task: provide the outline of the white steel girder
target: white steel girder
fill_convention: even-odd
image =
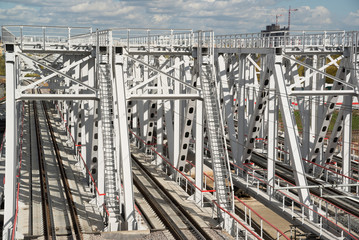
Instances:
[[[269,84],[270,71],[270,67],[272,63],[272,59],[269,58],[265,63],[265,64],[262,68],[260,83],[258,94],[254,108],[253,112],[250,117],[248,125],[248,131],[246,140],[245,145],[239,146],[243,148],[242,163],[249,163],[256,139],[259,137],[259,131],[262,125],[261,123],[263,119],[264,111],[266,107],[268,95],[267,93]],[[262,58],[262,65],[264,61],[263,60],[264,58]],[[249,91],[255,91],[254,90]]]
[[[268,113],[267,111],[268,117],[267,122],[268,126],[267,139],[267,160],[268,158],[267,167],[267,179],[269,187],[268,186],[267,192],[270,196],[274,193],[275,179],[275,163],[277,160],[278,131],[277,126],[277,117],[278,108],[277,104],[276,85],[273,73],[272,75],[271,73],[269,81],[268,102]]]
[[[116,92],[115,99],[122,104],[118,104],[118,115],[117,124],[119,125],[120,135],[119,139],[117,138],[120,142],[120,146],[121,158],[116,161],[121,161],[121,169],[124,192],[124,217],[127,224],[127,230],[133,230],[137,228],[135,219],[134,206],[133,186],[132,173],[132,162],[130,153],[129,140],[129,131],[127,121],[127,106],[125,96],[125,81],[123,73],[123,57],[119,55],[115,55],[115,75],[116,81],[114,81],[115,85]]]
[[[4,239],[11,239],[12,232],[13,228],[13,223],[15,215],[16,193],[16,172],[18,159],[17,148],[17,129],[18,115],[15,98],[15,94],[16,88],[18,81],[18,77],[19,71],[16,66],[18,62],[15,52],[9,51],[5,53],[6,81],[7,90],[6,99],[6,120],[6,153],[5,167],[6,165],[5,174],[5,183],[4,188],[5,198],[4,213],[3,230],[2,235]]]
[[[280,107],[282,113],[282,117],[286,134],[287,134],[290,153],[290,159],[292,164],[295,181],[297,186],[307,186],[307,180],[305,176],[304,165],[302,159],[298,138],[296,131],[297,127],[295,123],[294,115],[289,101],[288,96],[286,85],[282,68],[282,58],[281,54],[276,56],[272,56],[275,57],[274,69],[274,77],[278,91]],[[312,206],[309,190],[301,188],[298,191],[300,201],[304,204],[308,206]]]
[[[229,81],[227,77],[227,73],[226,69],[225,58],[223,55],[219,55],[218,58],[218,72],[221,86],[222,86],[223,101],[224,107],[224,118],[227,124],[228,130],[228,134],[232,153],[233,161],[237,162],[238,156],[238,145],[236,141],[236,134],[234,122],[232,106],[233,104],[233,97],[231,94],[230,88]]]
[[[155,53],[150,41],[145,42],[148,51],[138,50],[137,55],[116,54],[112,59],[112,31],[108,30],[108,36],[96,38],[97,52],[96,59],[100,65],[99,40],[107,47],[108,64],[114,63],[114,73],[111,69],[108,74],[116,76],[112,82],[114,124],[115,142],[115,170],[118,170],[115,195],[119,189],[119,185],[122,181],[124,188],[120,201],[124,203],[123,213],[129,229],[136,229],[134,213],[128,125],[132,124],[133,132],[143,138],[152,138],[156,121],[157,151],[166,157],[162,147],[166,136],[170,162],[180,168],[184,139],[191,130],[194,122],[196,176],[195,183],[200,189],[195,189],[195,201],[199,206],[203,206],[203,195],[201,190],[203,186],[203,131],[204,117],[209,120],[216,101],[226,116],[219,122],[221,129],[227,122],[234,159],[241,168],[242,161],[254,150],[254,141],[259,137],[267,140],[268,173],[267,178],[269,185],[274,186],[275,161],[279,160],[277,154],[277,111],[276,102],[278,97],[286,137],[284,143],[289,150],[290,157],[284,156],[291,161],[301,203],[311,206],[312,202],[309,195],[302,158],[314,160],[320,153],[315,150],[324,146],[320,139],[325,135],[330,119],[320,120],[317,116],[323,112],[330,116],[334,109],[333,105],[344,95],[343,105],[351,107],[340,108],[337,121],[327,147],[322,164],[332,158],[340,136],[343,133],[341,153],[343,157],[343,174],[350,176],[351,152],[350,153],[352,110],[353,96],[358,95],[358,82],[348,64],[343,77],[340,69],[335,77],[324,71],[329,66],[334,65],[338,67],[337,60],[347,61],[344,55],[334,59],[330,54],[348,50],[350,36],[344,33],[335,37],[344,36],[342,45],[336,44],[334,39],[324,39],[328,33],[324,33],[322,43],[318,42],[312,45],[304,35],[301,43],[291,35],[276,38],[279,42],[272,42],[268,39],[262,39],[260,35],[251,35],[251,39],[241,36],[234,36],[232,44],[219,37],[221,48],[217,49],[218,57],[213,54],[213,38],[202,38],[201,31],[198,39],[187,39],[190,46],[196,48],[199,70],[191,75],[185,57],[190,58],[191,50],[177,53],[172,34],[170,43]],[[108,132],[101,129],[108,123],[103,120],[105,109],[101,109],[94,74],[94,67],[95,55],[86,50],[76,54],[62,50],[64,67],[59,70],[49,66],[49,55],[41,59],[29,57],[21,53],[7,52],[6,67],[10,73],[7,77],[8,86],[7,99],[7,109],[10,119],[17,119],[18,110],[15,100],[32,99],[59,99],[59,108],[64,114],[65,123],[70,128],[76,144],[86,145],[83,155],[89,165],[98,188],[95,192],[98,205],[102,208],[104,201],[103,193],[109,188],[105,182],[104,147]],[[6,220],[3,234],[11,228],[11,215],[14,211],[14,198],[16,146],[17,133],[15,121],[7,121],[7,140],[5,214]],[[12,61],[12,56],[26,59],[28,65],[40,72],[42,78],[27,86],[17,87],[18,66],[16,60]],[[297,98],[304,128],[301,143],[291,104],[293,98]],[[45,95],[22,93],[26,90],[40,88],[39,83],[50,83],[48,89],[55,90],[56,94]],[[233,121],[232,89],[236,90],[238,122],[237,139]],[[202,87],[198,83],[201,77],[205,78],[207,90],[207,107],[203,105]],[[331,90],[324,90],[324,76],[336,81]],[[216,70],[209,67],[208,63],[212,66],[212,56],[218,63],[218,77],[214,82],[211,76],[215,76]],[[133,39],[127,39],[127,49],[122,49],[128,53],[137,47],[131,46]],[[286,55],[272,55],[276,50],[273,46],[282,47]],[[299,76],[298,65],[305,66],[305,76]],[[211,90],[219,97],[214,101],[208,101]],[[49,46],[44,42],[38,51],[46,51]],[[157,156],[157,166],[163,165],[162,156]],[[74,51],[71,44],[79,40],[69,38],[68,45]],[[149,112],[148,101],[157,105]],[[212,145],[226,147],[226,142],[216,144],[212,140]],[[347,178],[340,186],[350,186]],[[112,217],[110,229],[116,229],[115,224]],[[305,56],[309,62],[304,63],[299,56]],[[268,187],[267,191],[271,195],[275,189]],[[282,58],[286,58],[288,65],[283,64]],[[259,72],[261,77],[259,86],[257,79]],[[195,112],[189,117],[191,106]],[[214,134],[207,127],[207,135]],[[216,138],[220,139],[224,134],[224,130]],[[247,144],[243,141],[248,131]],[[225,56],[234,56],[226,62]],[[190,126],[186,128],[187,120],[191,120]],[[265,148],[261,142],[255,146]],[[187,105],[182,100],[191,99]],[[238,69],[232,61],[238,61]],[[255,59],[260,56],[260,65]],[[42,71],[37,65],[45,67]],[[329,58],[329,64],[323,61]],[[9,185],[13,189],[8,193]],[[202,65],[202,58],[207,57]],[[10,94],[11,88],[16,92]],[[346,89],[337,86],[342,84]],[[54,61],[59,62],[60,56]],[[187,115],[183,116],[184,108]],[[90,43],[88,50],[93,47]],[[310,99],[314,100],[308,105]]]
[[[203,109],[204,105],[203,101],[197,100],[196,101],[196,107],[195,130],[195,166],[196,164],[195,173],[195,183],[201,190],[203,186],[203,167],[204,163],[203,156],[204,150],[203,152],[204,144],[204,128],[203,130],[204,122],[204,116]],[[195,197],[195,201],[198,206],[202,207],[203,205],[203,192],[198,189],[196,189]],[[196,74],[195,76],[197,79],[197,86],[200,87],[200,80],[199,78]]]
[[[180,151],[181,127],[182,129],[181,122],[182,122],[181,105],[182,105],[180,100],[173,100],[173,129],[174,133],[173,137],[174,145],[174,151],[173,156],[174,154],[174,161],[173,165],[178,167],[178,163],[180,155]],[[173,74],[173,76],[177,79],[179,79],[179,81],[174,81],[173,86],[174,84],[174,93],[177,94],[181,94],[180,84],[182,76],[181,75],[180,70],[179,68],[175,68]],[[175,63],[178,66],[180,61],[179,57],[174,57],[176,58],[172,59]]]
[[[245,97],[246,95],[245,90],[246,92],[245,83],[245,63],[246,59],[245,55],[241,54],[240,56],[239,54],[239,66],[238,70],[239,74],[239,80],[237,94],[238,101],[237,120],[238,124],[237,128],[238,134],[238,138],[237,138],[239,146],[237,156],[237,160],[236,164],[241,168],[242,168],[242,156],[244,152],[245,141],[246,125],[246,118],[245,113],[246,105],[246,101]],[[237,169],[237,172],[240,172],[241,175],[243,173]]]
[[[322,158],[318,159],[317,158],[324,143],[324,139],[328,131],[329,125],[338,99],[338,95],[330,95],[327,99],[326,104],[324,107],[324,112],[323,112],[325,117],[321,118],[318,118],[320,114],[316,113],[316,117],[320,122],[318,127],[319,129],[318,133],[315,135],[315,139],[314,144],[310,153],[308,160],[312,162],[314,162],[318,164],[324,165],[325,161],[326,160]],[[334,82],[332,88],[333,89],[328,92],[337,90],[337,92],[343,92],[346,90],[341,90],[343,85],[339,82]],[[343,65],[346,63],[343,63],[347,60],[343,60],[342,59],[341,66],[338,70],[336,76],[341,79],[343,79],[345,75],[343,72]]]
[[[194,99],[189,99],[187,102],[184,118],[183,124],[181,138],[178,160],[177,165],[177,169],[180,171],[184,171],[185,169],[190,142],[192,134],[192,130],[193,122],[196,111],[196,107],[197,103]],[[192,78],[191,85],[194,86],[198,87],[199,82],[198,81],[196,72],[194,72]],[[190,93],[195,91],[193,89],[189,89]],[[177,172],[176,177],[182,177]],[[187,63],[188,65],[188,60]]]

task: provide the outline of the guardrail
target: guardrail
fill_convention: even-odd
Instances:
[[[128,29],[115,28],[111,29],[113,33],[114,46],[134,47],[146,47],[148,50],[151,47],[179,47],[190,46],[193,40],[193,31],[190,29],[144,29],[140,28]]]
[[[213,46],[219,48],[267,48],[278,47],[291,48],[292,50],[301,51],[308,49],[336,49],[343,50],[344,47],[355,47],[356,53],[359,39],[359,31],[283,31],[239,34],[221,35],[214,36],[214,31],[194,31],[190,29],[155,29],[135,28],[131,29],[123,28],[115,28],[93,32],[91,27],[73,27],[51,26],[22,25],[7,25],[2,27],[2,38],[5,43],[18,43],[22,47],[26,44],[30,44],[46,49],[46,44],[54,43],[67,45],[67,49],[71,49],[71,44],[90,45],[94,46],[99,41],[100,45],[106,45],[113,44],[114,46],[133,47],[143,47],[148,50],[154,47],[167,47],[171,48],[192,47],[196,47],[201,40],[201,46],[206,47]]]
[[[66,50],[75,50],[80,46],[120,46],[129,48],[134,47],[141,47],[148,51],[154,48],[165,48],[162,50],[168,50],[191,49],[191,47],[197,46],[201,40],[201,46],[208,47],[214,44],[213,38],[214,34],[213,31],[194,31],[190,29],[151,29],[135,28],[131,29],[123,28],[117,28],[92,31],[92,28],[82,27],[39,26],[31,25],[8,25],[2,27],[2,38],[5,43],[10,43],[19,44],[22,49],[26,48],[47,50],[51,46]]]
[[[215,36],[215,47],[220,48],[270,48],[275,47],[294,48],[297,50],[304,50],[310,48],[329,48],[327,49],[337,48],[350,47],[358,45],[359,35],[358,31],[347,32],[345,31],[277,31],[275,32],[270,32],[252,33],[242,34],[220,35]]]
[[[337,222],[337,217],[333,222],[328,216],[323,214],[321,210],[318,211],[313,208],[302,203],[291,195],[287,189],[286,191],[277,189],[275,188],[279,186],[279,183],[274,186],[269,185],[267,181],[257,176],[254,169],[244,165],[247,169],[242,168],[237,165],[233,163],[232,164],[234,167],[244,172],[246,177],[246,181],[247,187],[251,186],[256,188],[256,191],[262,191],[260,187],[261,185],[263,189],[272,188],[274,191],[273,197],[278,201],[282,202],[282,206],[283,210],[289,208],[292,218],[298,218],[303,224],[305,221],[312,222],[306,215],[305,212],[309,212],[309,215],[318,216],[318,226],[321,236],[324,229],[339,237],[348,237],[351,239],[359,239],[357,236],[353,235],[353,229],[349,220],[348,229],[346,229]],[[329,214],[328,210],[325,214]],[[333,207],[339,208],[337,207],[333,205]],[[320,210],[322,206],[319,207]]]
[[[72,50],[71,42],[72,38],[76,38],[77,36],[92,32],[92,28],[88,27],[74,27],[52,26],[25,25],[24,25],[7,25],[2,27],[2,38],[4,43],[8,43],[19,44],[21,49],[29,48],[46,50],[50,46],[60,49],[68,50]]]

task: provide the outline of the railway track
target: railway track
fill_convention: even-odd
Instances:
[[[135,186],[144,197],[163,224],[169,231],[175,239],[212,239],[213,237],[202,228],[176,199],[171,196],[168,192],[150,172],[136,157],[132,155],[133,163],[133,169],[134,173],[133,177]],[[149,185],[144,185],[145,180],[153,186],[149,188]],[[164,206],[164,205],[168,204],[169,208]],[[160,200],[158,196],[162,196]]]
[[[346,198],[341,198],[339,199],[323,197],[324,199],[333,204],[340,207],[358,217],[359,217],[359,203],[350,199]],[[276,163],[277,168],[276,169],[276,174],[290,183],[295,184],[291,168],[280,163]],[[332,188],[324,188],[322,194],[318,188],[310,188],[310,192],[318,196],[324,195],[333,196],[343,196],[342,192],[336,189]],[[266,168],[266,162],[265,157],[257,153],[253,153],[252,161],[257,165],[262,168]],[[311,185],[316,185],[318,186],[323,185],[323,182],[307,176],[308,184]]]
[[[57,144],[53,128],[48,114],[46,104],[43,102],[39,103],[35,102],[31,102],[33,111],[33,120],[35,128],[36,139],[36,143],[32,142],[31,144],[36,144],[38,162],[35,164],[34,160],[30,161],[35,169],[35,174],[31,174],[31,198],[37,198],[35,190],[39,187],[32,177],[36,177],[36,167],[38,166],[38,170],[40,185],[42,215],[43,237],[46,239],[55,239],[61,236],[63,240],[65,236],[68,239],[75,239],[79,240],[83,239],[80,223],[65,170],[62,160],[59,148]],[[30,222],[37,221],[40,219],[34,219]],[[36,211],[36,208],[30,211]]]

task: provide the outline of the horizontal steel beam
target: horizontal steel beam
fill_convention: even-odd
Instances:
[[[342,83],[342,84],[350,87],[354,89],[357,87],[353,84],[346,82],[342,79],[338,78],[327,73],[317,69],[305,63],[290,56],[283,54],[282,56],[287,59],[295,62],[299,64],[300,65],[304,66],[304,67],[312,70],[317,72],[318,73],[323,75],[335,81]]]
[[[333,188],[344,187],[355,186],[359,186],[359,183],[355,183],[357,184],[330,184],[316,185],[298,186],[279,187],[277,187],[273,188],[276,190],[280,190],[297,189],[301,189],[318,188]]]
[[[45,68],[46,68],[58,75],[60,75],[64,77],[69,79],[74,82],[89,89],[94,91],[95,93],[97,90],[97,89],[86,84],[77,79],[73,78],[70,76],[66,74],[61,71],[63,69],[58,70],[38,61],[35,59],[25,54],[19,52],[19,55],[23,56],[44,67]],[[90,56],[88,56],[76,62],[77,63],[79,64],[88,60],[92,57]]]
[[[180,80],[180,79],[174,77],[163,71],[159,70],[156,68],[140,60],[135,58],[135,57],[129,55],[125,55],[129,58],[140,63],[141,64],[160,74],[162,74],[167,77],[174,80],[179,82],[184,85],[198,92],[200,92],[200,89],[196,88],[189,84]]]
[[[353,90],[302,90],[304,91],[296,90],[298,91],[293,91],[288,95],[295,96],[316,96],[321,95],[319,96],[335,95],[333,96],[340,95],[356,95],[356,92]]]
[[[96,94],[19,94],[21,95],[15,99],[18,100],[70,100],[68,101],[75,100],[99,100],[99,96]]]
[[[140,95],[132,95],[128,97],[127,96],[127,100],[184,100],[193,99],[202,100],[202,99],[201,95],[197,94],[142,94]]]

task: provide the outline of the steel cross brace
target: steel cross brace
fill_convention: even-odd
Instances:
[[[261,74],[260,85],[258,92],[255,108],[250,119],[247,137],[247,139],[244,146],[239,146],[243,148],[242,163],[248,163],[250,160],[256,138],[258,138],[260,127],[261,129],[261,123],[266,105],[267,104],[268,94],[267,92],[268,90],[270,78],[270,71],[269,67],[272,63],[272,59],[268,59],[267,65],[261,69],[264,69]]]
[[[63,72],[68,70],[75,66],[79,65],[79,64],[88,60],[93,56],[90,56],[90,55],[73,63],[70,65],[60,70],[57,70],[42,63],[41,62],[22,53],[19,53],[19,55],[28,58],[33,61],[42,66],[50,70],[55,73],[53,73],[46,77],[31,84],[26,86],[26,87],[20,89],[20,91],[23,91],[31,88],[43,82],[44,82],[57,75],[60,75],[71,80],[72,81],[78,83],[78,84],[83,86],[96,92],[98,90],[97,89],[86,84],[64,73]]]
[[[321,119],[322,123],[320,125],[319,133],[315,137],[314,146],[311,150],[308,161],[315,162],[315,163],[323,165],[325,160],[321,161],[322,162],[317,161],[318,154],[320,153],[320,149],[323,145],[324,143],[324,139],[328,131],[329,125],[338,99],[338,95],[334,95],[336,96],[328,96],[327,102],[324,108],[325,115],[323,119]],[[340,78],[341,79],[345,79],[345,69],[344,67],[346,59],[344,59],[341,63],[341,65],[337,72],[336,77]],[[334,82],[333,85],[332,89],[335,90],[341,90],[343,86],[340,82]]]
[[[304,166],[301,153],[296,129],[298,128],[295,123],[294,114],[290,104],[290,101],[288,97],[287,89],[282,67],[282,56],[278,55],[275,56],[274,71],[274,78],[276,82],[276,86],[278,90],[278,95],[282,117],[284,124],[286,135],[288,138],[290,154],[290,160],[292,164],[295,181],[297,186],[308,186],[307,180],[305,176]],[[300,202],[310,207],[312,204],[309,191],[310,190],[302,188],[298,190]]]
[[[236,141],[236,133],[235,128],[232,108],[233,98],[230,92],[229,82],[226,71],[225,57],[223,55],[219,55],[221,56],[218,56],[218,72],[221,86],[222,86],[223,99],[224,107],[224,118],[226,122],[227,120],[228,132],[231,147],[232,155],[234,161],[237,162],[238,156],[238,145]]]
[[[116,95],[114,96],[120,104],[118,104],[118,110],[119,116],[117,120],[117,124],[119,125],[120,135],[120,140],[119,138],[121,149],[120,148],[121,155],[121,159],[119,159],[121,163],[121,169],[123,182],[124,192],[124,216],[125,220],[128,224],[128,230],[132,230],[136,229],[136,223],[134,209],[133,185],[132,178],[132,164],[130,152],[129,141],[128,135],[129,131],[127,123],[127,106],[125,96],[125,81],[123,71],[123,59],[119,56],[115,56],[115,75],[116,81],[114,81],[116,90]]]
[[[182,133],[179,153],[177,167],[180,171],[184,171],[186,163],[191,137],[191,132],[193,124],[193,122],[196,110],[196,102],[194,99],[190,99],[187,104],[185,112],[185,120]],[[192,84],[190,85],[197,86],[197,74],[192,75]],[[176,173],[176,179],[181,176],[177,171]],[[194,93],[194,90],[190,89],[190,93]]]

